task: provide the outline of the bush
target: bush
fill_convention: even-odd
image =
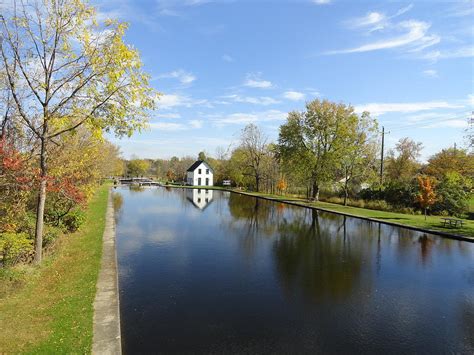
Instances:
[[[18,262],[19,259],[33,250],[33,241],[29,239],[28,234],[24,233],[0,233],[0,253],[2,258],[0,262],[4,265],[12,265]]]
[[[78,230],[80,226],[84,223],[85,219],[84,211],[80,210],[74,210],[62,218],[62,224],[68,232],[74,232]]]

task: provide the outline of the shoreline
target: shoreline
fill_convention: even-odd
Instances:
[[[251,192],[243,191],[217,186],[189,186],[167,185],[161,185],[164,187],[196,189],[205,189],[226,191],[263,199],[271,201],[278,202],[301,207],[320,210],[325,212],[338,214],[350,217],[363,219],[368,221],[381,223],[398,227],[401,227],[421,232],[437,235],[441,237],[474,243],[474,237],[470,237],[466,235],[456,234],[438,230],[420,227],[383,220],[377,218],[362,216],[346,212],[337,211],[322,207],[307,205],[311,202],[307,202],[295,199],[294,201],[286,199],[285,200],[283,195],[281,200],[270,196],[261,195]],[[344,208],[348,206],[340,206]],[[379,212],[385,212],[384,210]]]

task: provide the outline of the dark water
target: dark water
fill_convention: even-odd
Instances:
[[[474,353],[474,244],[446,239],[404,229],[220,191],[150,188],[139,191],[120,187],[116,192],[119,275],[123,347],[126,353],[425,353]]]

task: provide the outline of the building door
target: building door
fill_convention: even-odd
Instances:
[[[198,181],[198,186],[201,186],[201,179],[199,176]]]
[[[209,186],[209,178],[206,178],[206,186]]]

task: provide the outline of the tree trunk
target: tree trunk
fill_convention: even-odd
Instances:
[[[346,176],[346,178],[344,188],[344,206],[347,206],[348,192],[348,181]]]
[[[46,177],[47,173],[46,168],[46,143],[44,137],[41,142],[40,161],[40,186],[38,196],[36,216],[35,241],[35,251],[34,264],[40,264],[42,260],[42,246],[43,236],[44,216],[44,212],[46,196]]]
[[[312,193],[312,199],[316,201],[319,201],[319,195],[320,189],[318,184],[315,180],[315,182],[313,182]]]
[[[257,174],[256,177],[256,192],[259,192],[260,178]]]
[[[427,216],[427,208],[424,209],[425,220],[426,222]]]

